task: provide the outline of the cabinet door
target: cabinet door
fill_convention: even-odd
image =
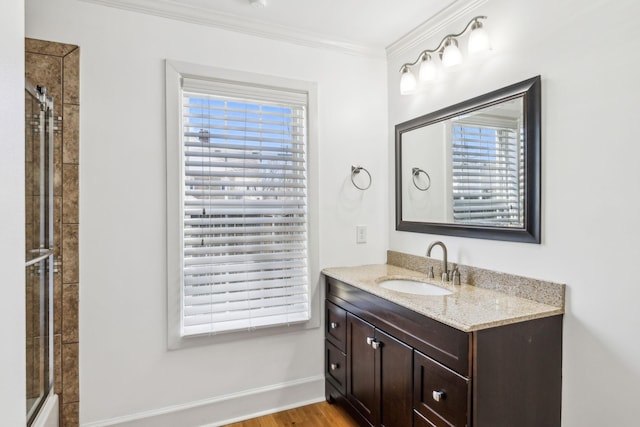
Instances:
[[[347,320],[347,398],[356,409],[373,425],[377,425],[378,413],[380,402],[379,395],[376,395],[375,382],[375,351],[371,343],[375,337],[375,330],[372,325],[353,315],[348,313]]]
[[[376,383],[379,388],[378,393],[381,399],[380,425],[384,427],[406,427],[412,425],[412,408],[413,352],[412,348],[381,331],[376,329],[377,352],[376,357],[376,373],[380,376]]]

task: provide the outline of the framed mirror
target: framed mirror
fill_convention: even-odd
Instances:
[[[497,240],[540,243],[541,77],[532,78],[397,125],[395,126],[396,210],[396,230]]]

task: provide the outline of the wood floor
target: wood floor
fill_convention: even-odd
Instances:
[[[326,402],[319,403],[305,406],[240,422],[227,425],[226,427],[284,427],[289,426],[302,427],[358,427],[358,424],[349,417],[349,415],[336,405],[332,405]]]

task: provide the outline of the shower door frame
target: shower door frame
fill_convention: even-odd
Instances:
[[[25,81],[25,90],[40,106],[38,122],[39,146],[40,155],[39,160],[40,164],[38,216],[39,225],[38,248],[27,247],[25,257],[26,281],[34,271],[39,277],[39,305],[38,322],[40,346],[38,356],[42,376],[37,397],[33,404],[29,406],[27,395],[27,426],[32,424],[53,388],[54,380],[54,352],[53,313],[54,303],[53,299],[54,249],[54,223],[53,219],[54,205],[54,134],[55,124],[53,99],[47,95],[47,88],[32,85],[29,81]],[[25,380],[28,384],[30,372],[27,371]],[[26,282],[25,287],[30,284]]]

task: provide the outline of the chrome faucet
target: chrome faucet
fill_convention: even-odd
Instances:
[[[428,247],[426,254],[427,258],[431,256],[431,252],[434,246],[440,246],[443,251],[443,266],[442,281],[449,281],[448,267],[447,258],[447,251],[446,247],[444,243],[440,241],[433,241]]]

